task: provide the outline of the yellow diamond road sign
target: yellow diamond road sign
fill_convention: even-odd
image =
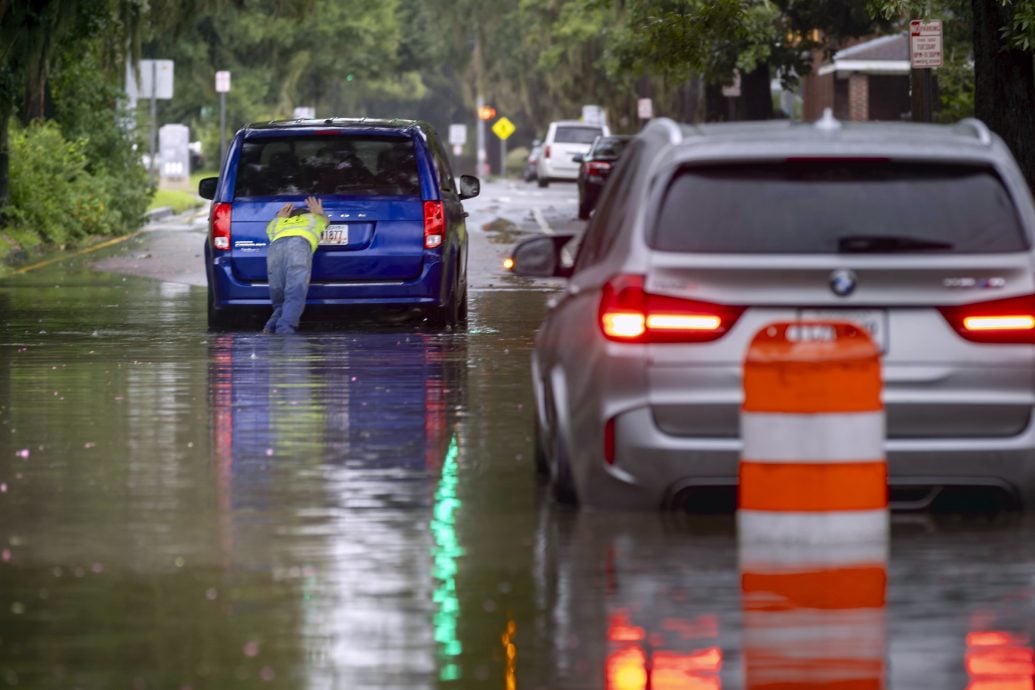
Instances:
[[[492,126],[492,130],[501,140],[505,140],[511,136],[516,129],[516,127],[509,119],[504,116],[499,118]]]

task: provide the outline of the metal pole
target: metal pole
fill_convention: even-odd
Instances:
[[[225,113],[226,107],[225,100],[226,92],[220,92],[220,144],[219,165],[221,166],[224,158],[226,145],[225,124]]]
[[[934,89],[933,70],[928,68],[911,69],[911,82],[912,92],[911,97],[912,121],[926,123],[933,121],[933,93]]]
[[[923,121],[928,123],[933,122],[934,96],[934,86],[933,69],[927,68],[922,71],[924,85],[923,90],[924,99],[923,108]]]
[[[156,163],[157,133],[157,109],[156,105],[157,75],[157,60],[152,60],[150,115],[151,119],[150,156],[150,175],[152,183],[156,183],[157,173],[158,169]]]
[[[485,123],[481,116],[482,109],[484,105],[484,97],[479,93],[476,97],[476,140],[477,144],[476,159],[476,175],[480,177],[485,176],[487,172],[485,169],[486,161],[485,138]]]
[[[500,169],[499,173],[501,178],[505,177],[506,171],[505,167],[506,153],[507,148],[506,144],[506,140],[501,138],[500,141]]]

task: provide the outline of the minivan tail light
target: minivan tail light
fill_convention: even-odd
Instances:
[[[442,245],[444,237],[445,229],[444,207],[442,201],[424,201],[424,247],[430,249],[438,248]]]
[[[210,221],[210,231],[212,247],[217,250],[228,250],[230,246],[231,211],[232,204],[225,202],[218,202],[213,205]]]
[[[943,307],[938,310],[959,335],[965,339],[974,342],[990,343],[1035,344],[1035,295],[1022,296],[949,307]]]
[[[679,343],[706,342],[718,339],[731,329],[744,311],[744,307],[718,304],[649,293],[644,288],[644,276],[627,274],[614,277],[603,287],[599,309],[599,323],[604,336],[612,341],[646,343]]]
[[[543,157],[546,158],[550,158],[551,156],[551,149],[550,145],[545,145],[543,149]]]

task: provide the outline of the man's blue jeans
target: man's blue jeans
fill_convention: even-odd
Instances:
[[[276,240],[267,246],[267,267],[269,288],[273,311],[264,328],[265,332],[284,334],[294,333],[298,327],[300,319],[305,307],[311,272],[312,258],[311,244],[303,237],[291,236]]]

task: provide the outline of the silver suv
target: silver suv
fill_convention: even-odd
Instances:
[[[1030,192],[1005,144],[976,119],[945,126],[898,123],[841,123],[828,115],[813,124],[783,122],[692,126],[654,120],[630,145],[605,190],[572,262],[564,261],[568,236],[536,236],[513,247],[514,273],[570,278],[538,331],[533,358],[537,466],[561,500],[618,508],[701,507],[720,495],[735,496],[740,448],[741,368],[748,342],[763,326],[777,320],[838,317],[864,324],[882,349],[891,507],[928,507],[938,497],[1006,501],[1014,508],[1035,499],[1035,210]]]

